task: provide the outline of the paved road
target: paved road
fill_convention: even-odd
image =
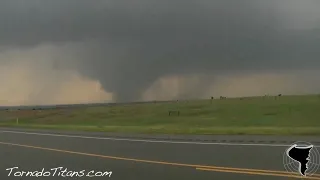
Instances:
[[[83,133],[52,131],[41,131],[14,129],[8,129],[0,128],[0,179],[21,179],[21,177],[14,177],[15,172],[17,176],[22,171],[29,171],[31,172],[44,170],[52,173],[48,176],[40,179],[65,179],[62,175],[72,175],[63,172],[62,170],[78,172],[85,170],[82,177],[76,177],[76,173],[71,179],[113,179],[122,180],[133,179],[146,180],[153,179],[157,180],[170,179],[179,179],[190,180],[199,179],[204,180],[221,179],[266,180],[282,180],[287,179],[282,162],[283,153],[289,144],[274,143],[269,145],[265,144],[232,143],[234,139],[245,139],[242,141],[255,142],[245,137],[235,136],[231,137],[223,136],[226,140],[221,140],[221,136],[196,137],[199,141],[182,142],[181,136],[178,140],[161,140],[160,136],[151,139],[124,138],[109,138],[110,134],[107,136],[97,133]],[[294,137],[298,140],[313,142],[317,142],[318,137]],[[105,177],[86,177],[87,173],[91,176],[98,172],[104,173]],[[35,177],[29,178],[24,174],[22,179],[35,179]],[[9,177],[10,170],[5,169],[16,167],[19,169],[13,169]],[[284,137],[278,137],[282,142],[286,142]],[[258,141],[258,137],[251,136],[251,139]],[[216,138],[220,139],[220,141],[212,140]],[[263,139],[266,141],[266,137],[259,137]],[[59,167],[63,167],[62,169],[58,170]],[[290,138],[288,142],[293,141]]]

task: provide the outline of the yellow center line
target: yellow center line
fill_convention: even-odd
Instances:
[[[255,169],[238,168],[226,167],[213,166],[203,165],[189,164],[179,163],[167,162],[163,161],[147,160],[130,158],[111,156],[103,155],[88,153],[80,152],[65,150],[49,148],[36,146],[19,144],[3,142],[0,142],[0,144],[5,145],[15,146],[28,148],[44,150],[57,152],[73,154],[82,155],[87,156],[104,158],[109,159],[121,160],[137,162],[148,163],[166,165],[185,167],[190,167],[195,168],[199,170],[215,171],[226,172],[251,174],[254,173],[257,175],[264,175],[268,174],[272,176],[278,176],[293,177],[291,173],[284,171],[267,170]],[[313,175],[313,177],[320,177],[319,173],[318,175]],[[301,178],[303,176],[297,176]]]
[[[275,173],[256,172],[250,171],[244,171],[228,170],[215,169],[205,168],[195,168],[198,170],[208,171],[221,172],[238,173],[242,174],[257,175],[273,176],[286,177],[296,178],[305,179],[320,180],[320,178],[318,177],[304,177],[296,175],[279,174]]]

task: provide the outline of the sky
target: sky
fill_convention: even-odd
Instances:
[[[0,105],[66,104],[71,103],[116,102],[202,98],[225,96],[229,97],[284,94],[304,94],[320,92],[320,53],[320,0],[180,0],[44,0],[1,0],[0,5]]]

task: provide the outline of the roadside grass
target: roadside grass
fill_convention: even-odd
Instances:
[[[0,126],[5,127],[16,127],[50,129],[91,131],[110,132],[135,133],[179,134],[220,134],[285,135],[320,135],[320,97],[317,95],[308,95],[306,96],[283,96],[277,99],[273,97],[251,97],[241,100],[238,98],[232,98],[224,100],[206,100],[184,101],[165,103],[160,102],[156,103],[89,107],[73,109],[64,109],[36,111],[29,110],[11,111],[0,111],[0,118],[7,120],[0,121]],[[176,110],[180,111],[180,115],[168,115],[169,110]],[[17,118],[19,119],[19,124],[15,123]]]

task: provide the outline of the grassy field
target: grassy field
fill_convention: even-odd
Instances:
[[[222,100],[217,99],[212,101],[210,100],[186,101],[163,103],[134,104],[93,107],[85,107],[74,109],[65,109],[47,110],[39,111],[35,110],[3,111],[0,112],[0,126],[16,126],[30,128],[38,128],[61,129],[93,131],[101,131],[131,133],[154,133],[177,134],[260,134],[283,135],[320,135],[320,95],[310,95],[308,96],[283,96],[277,99],[270,97],[265,98],[259,97],[246,98],[242,100],[238,98]],[[180,111],[180,115],[168,115],[169,110],[176,110]],[[16,121],[17,117],[19,120],[18,125]]]

